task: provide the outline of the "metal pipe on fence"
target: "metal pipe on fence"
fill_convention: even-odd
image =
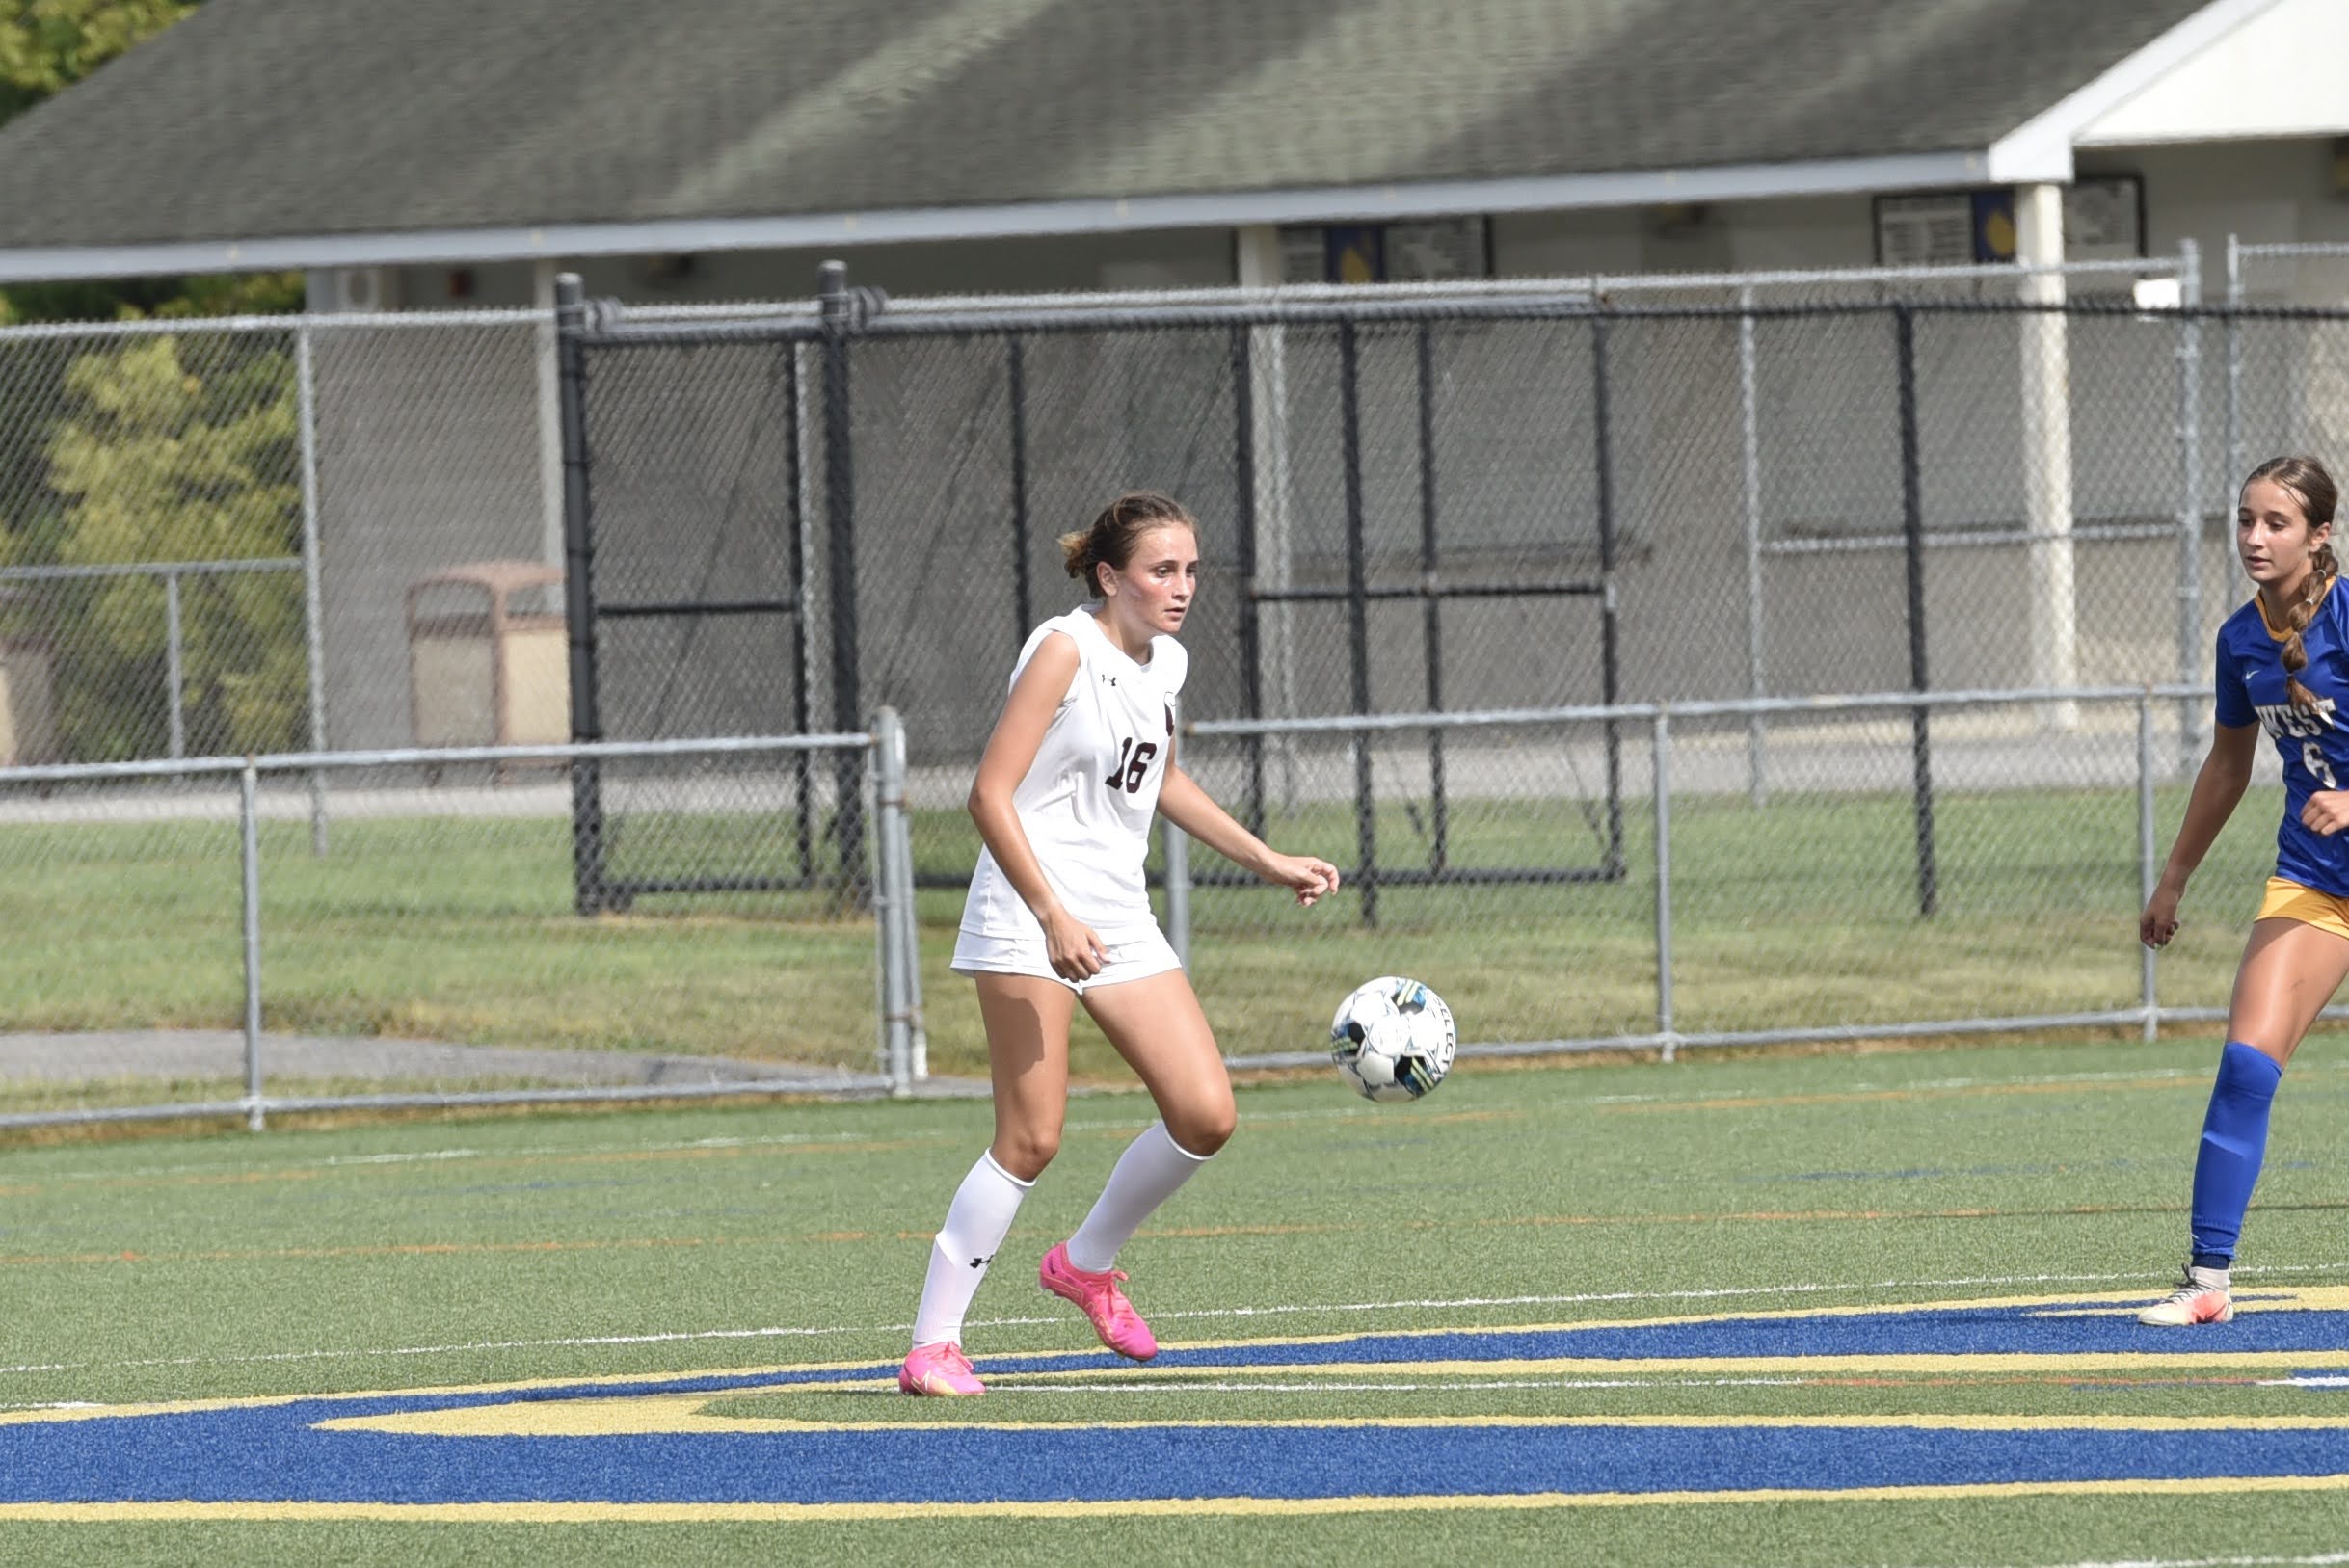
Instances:
[[[257,766],[249,758],[239,771],[239,822],[244,984],[244,1035],[247,1091],[245,1106],[248,1131],[258,1132],[265,1129],[261,1045],[261,931],[257,809]]]
[[[862,714],[856,550],[850,345],[857,306],[846,281],[846,263],[831,259],[819,267],[823,399],[825,499],[829,604],[832,638],[832,699],[835,728],[845,730],[857,723]],[[838,799],[834,835],[843,880],[864,853],[853,781],[842,763],[837,776]]]
[[[570,734],[574,745],[595,743],[602,737],[596,674],[598,667],[590,457],[586,427],[586,360],[582,338],[587,323],[582,281],[576,274],[562,274],[556,280],[556,352],[564,481],[563,493],[566,545],[565,586],[569,665]],[[607,904],[600,760],[575,756],[571,762],[574,910],[583,917],[601,913]]]
[[[2139,904],[2141,911],[2152,898],[2155,883],[2155,805],[2153,780],[2153,754],[2152,699],[2149,686],[2137,704],[2137,802],[2139,879]],[[2156,950],[2140,944],[2141,998],[2145,1013],[2142,1036],[2149,1043],[2158,1036],[2159,1015],[2156,986]]]
[[[1652,748],[1655,874],[1655,920],[1657,962],[1657,1013],[1663,1061],[1674,1060],[1676,1044],[1673,1011],[1673,974],[1670,850],[1670,749],[1668,709],[1661,707],[1652,716]]]
[[[174,758],[186,756],[186,731],[184,706],[183,633],[178,572],[167,570],[163,574],[165,593],[166,625],[166,672],[169,755]]]
[[[306,662],[308,689],[308,744],[313,751],[326,750],[325,672],[319,469],[317,440],[316,382],[312,335],[306,320],[295,326],[295,363],[302,522]],[[312,854],[323,858],[329,849],[324,771],[314,771],[309,779]]]
[[[2227,313],[2224,325],[2226,362],[2226,383],[2224,445],[2228,485],[2236,484],[2243,472],[2242,389],[2243,364],[2240,310],[2244,303],[2243,258],[2245,251],[2236,235],[2229,233],[2227,245]]]
[[[1008,402],[1010,515],[1015,620],[1013,638],[1024,641],[1033,626],[1029,545],[1028,439],[1024,338],[1012,333],[1006,340],[1006,393]]]
[[[1740,290],[1739,342],[1742,481],[1747,584],[1748,695],[1757,698],[1766,695],[1764,650],[1765,631],[1762,517],[1755,324],[1751,311],[1754,297],[1750,287]],[[1756,808],[1766,803],[1765,754],[1766,737],[1764,721],[1757,714],[1748,721],[1748,799]]]
[[[2178,323],[2179,399],[2178,439],[2181,461],[2180,482],[2178,648],[2177,679],[2182,682],[2193,681],[2201,656],[2202,509],[2200,413],[2200,316],[2187,312]],[[2190,239],[2181,242],[2181,299],[2190,311],[2200,306],[2201,277],[2196,244]],[[2179,704],[2180,766],[2188,765],[2198,744],[2203,704],[2194,701]]]
[[[1920,694],[1928,690],[1926,606],[1913,312],[1905,306],[1894,307],[1897,364],[1902,507],[1907,538],[1908,634],[1911,687]],[[1937,873],[1928,710],[1921,704],[1912,711],[1912,795],[1919,914],[1930,918],[1937,910]]]
[[[792,344],[783,347],[787,359],[785,385],[788,408],[787,469],[791,532],[788,552],[793,611],[789,618],[793,725],[798,731],[806,732],[812,725],[810,664],[813,630],[807,574],[810,518],[809,473],[804,364],[807,345]],[[799,873],[804,880],[814,878],[814,861],[812,753],[800,752],[794,757],[796,815],[793,835]]]
[[[871,783],[875,816],[870,894],[879,954],[879,1065],[894,1095],[910,1094],[914,1074],[909,973],[915,961],[904,945],[913,927],[908,907],[912,878],[897,864],[905,840],[901,833],[906,788],[906,746],[902,721],[894,708],[882,707],[873,721],[874,745],[866,764]]]
[[[1261,618],[1257,545],[1258,513],[1256,492],[1259,481],[1256,463],[1253,328],[1231,328],[1230,359],[1235,407],[1235,566],[1241,592],[1240,605],[1241,677],[1244,710],[1249,718],[1264,718]],[[1242,819],[1260,837],[1266,830],[1264,747],[1260,736],[1247,746],[1247,785]]]
[[[1615,543],[1608,325],[1605,316],[1591,317],[1592,428],[1595,517],[1601,585],[1602,701],[1610,705],[1619,702],[1619,607],[1615,575]],[[1609,876],[1620,875],[1625,864],[1621,796],[1621,736],[1616,723],[1611,719],[1604,728],[1608,811],[1604,869]]]
[[[905,979],[903,1000],[905,1010],[909,1081],[918,1083],[929,1077],[921,967],[920,928],[911,835],[911,808],[908,800],[901,798],[892,830],[896,841],[895,855],[897,931]]]
[[[1424,584],[1434,585],[1438,566],[1438,499],[1435,458],[1434,384],[1432,328],[1423,323],[1416,335],[1421,530],[1419,563]],[[1430,785],[1431,838],[1429,867],[1440,872],[1449,861],[1449,815],[1442,731],[1430,731],[1428,738]],[[1441,672],[1443,660],[1441,596],[1429,591],[1422,601],[1426,704],[1432,711],[1443,707]]]
[[[1362,468],[1357,333],[1351,320],[1338,327],[1345,526],[1348,548],[1348,621],[1352,703],[1357,713],[1372,711],[1367,614],[1365,514]],[[1354,750],[1357,864],[1363,924],[1374,927],[1377,924],[1378,881],[1374,790],[1370,748],[1358,743]]]

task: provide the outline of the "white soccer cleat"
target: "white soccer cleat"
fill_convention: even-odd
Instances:
[[[2233,1313],[2228,1270],[2189,1267],[2175,1289],[2167,1298],[2142,1311],[2138,1316],[2139,1323],[2154,1326],[2184,1326],[2230,1322]]]

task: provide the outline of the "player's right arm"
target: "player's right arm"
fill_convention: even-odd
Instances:
[[[1079,981],[1099,973],[1107,955],[1096,933],[1069,915],[1053,890],[1014,809],[1014,793],[1038,755],[1044,736],[1073,682],[1081,661],[1074,637],[1057,630],[1044,638],[1015,681],[983,753],[966,804],[994,861],[1043,927],[1050,965],[1064,978]]]
[[[2256,724],[2237,726],[2214,725],[2210,750],[2196,778],[2179,830],[2151,897],[2141,916],[2140,938],[2146,945],[2158,948],[2167,944],[2177,929],[2176,910],[2185,887],[2242,797],[2251,779],[2260,731]]]

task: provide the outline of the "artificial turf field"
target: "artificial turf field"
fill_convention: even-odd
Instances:
[[[2040,1045],[1512,1069],[1471,1060],[1428,1102],[1375,1107],[1321,1075],[1243,1088],[1241,1135],[1120,1259],[1166,1348],[1150,1368],[1108,1361],[1074,1311],[1035,1289],[1032,1260],[1074,1224],[1148,1106],[1135,1095],[1087,1095],[979,1297],[966,1339],[993,1391],[980,1401],[905,1400],[891,1380],[944,1201],[987,1137],[987,1107],[972,1102],[770,1104],[8,1146],[0,1173],[0,1562],[1419,1562],[1443,1557],[1641,1564],[1940,1564],[2336,1560],[2349,1519],[2349,1212],[2336,1136],[2349,1098],[2340,1040],[2318,1038],[2286,1078],[2229,1327],[2144,1331],[2126,1316],[2175,1271],[2212,1043]]]

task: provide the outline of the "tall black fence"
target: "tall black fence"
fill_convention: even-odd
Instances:
[[[2213,613],[2233,588],[2225,538],[2234,478],[2210,473],[2198,419],[2207,318],[2259,340],[2251,417],[2289,446],[2334,445],[2329,367],[2349,360],[2349,313],[1897,302],[1638,308],[1538,286],[1449,295],[1238,296],[1130,306],[887,302],[832,267],[812,305],[718,319],[638,321],[563,289],[560,316],[574,733],[582,741],[855,725],[877,703],[904,710],[942,806],[957,803],[1027,630],[1079,598],[1049,542],[1125,488],[1173,492],[1201,518],[1206,580],[1187,631],[1195,718],[1465,710],[1855,691],[2046,689],[2097,681],[2200,679]],[[1506,754],[1464,755],[1437,730],[1397,748],[1335,734],[1350,769],[1303,764],[1304,739],[1257,737],[1216,758],[1213,790],[1254,825],[1305,805],[1346,813],[1365,917],[1377,920],[1380,886],[1615,879],[1623,875],[1622,756],[1612,726],[1574,782],[1578,827],[1529,850],[1460,852],[1453,806],[1517,790]],[[854,881],[865,827],[855,781],[804,770],[779,810],[795,819],[785,861],[741,864],[680,821],[656,781],[575,778],[580,908],[623,906],[640,892]],[[1919,914],[1936,907],[1932,731],[1922,705],[1909,721]],[[967,877],[969,845],[943,836],[928,856],[915,850],[933,885]],[[1758,727],[1747,778],[1757,800],[1771,787]]]

